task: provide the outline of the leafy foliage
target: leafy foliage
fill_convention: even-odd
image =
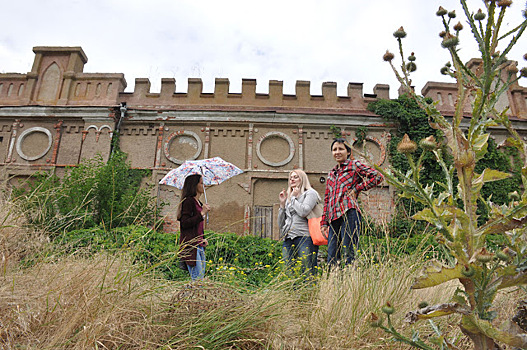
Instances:
[[[397,151],[397,145],[401,142],[403,135],[407,134],[412,140],[420,140],[434,134],[437,139],[441,139],[442,135],[439,131],[433,129],[429,124],[428,117],[426,113],[419,105],[416,101],[406,94],[395,100],[379,100],[372,103],[368,106],[368,109],[388,120],[397,122],[397,129],[389,144],[388,154],[390,158],[390,164],[395,168],[405,173],[410,167],[408,160],[404,155]],[[430,184],[444,181],[441,175],[441,169],[439,165],[432,154],[426,153],[423,159],[423,167],[422,178],[423,182]],[[417,157],[421,156],[422,150],[420,148],[415,152]]]
[[[86,228],[102,225],[109,228],[129,225],[133,223],[141,223],[149,225],[156,224],[158,210],[155,197],[151,195],[149,187],[141,187],[141,181],[150,172],[143,170],[131,169],[124,152],[115,150],[106,164],[100,155],[69,169],[62,180],[53,174],[40,172],[35,174],[22,186],[13,190],[15,201],[26,215],[30,224],[53,233],[68,229]]]
[[[90,256],[97,252],[104,251],[126,253],[130,255],[134,263],[143,264],[146,269],[152,269],[164,278],[172,280],[188,279],[188,273],[178,268],[179,233],[165,233],[141,225],[131,225],[113,229],[108,231],[101,227],[73,230],[62,234],[53,240],[57,250],[63,254],[85,254]],[[206,232],[209,243],[206,249],[207,269],[218,272],[217,276],[233,274],[238,273],[234,277],[245,284],[256,286],[260,286],[270,282],[277,274],[272,272],[277,266],[281,272],[281,243],[273,240],[254,236],[240,236],[233,233],[220,233]]]
[[[401,141],[405,134],[414,140],[420,140],[432,135],[441,138],[441,133],[433,129],[429,124],[427,114],[419,105],[415,100],[405,93],[395,100],[379,100],[369,104],[368,109],[375,113],[392,122],[396,122],[397,128],[388,145],[388,154],[391,166],[405,174],[411,168],[407,158],[397,150],[397,146]],[[425,232],[427,225],[422,222],[415,223],[410,217],[424,207],[410,198],[402,198],[396,202],[396,207],[392,221],[389,226],[392,230],[392,235],[396,237],[405,237],[412,234]],[[441,175],[441,167],[435,159],[433,155],[429,153],[423,153],[422,149],[417,149],[417,156],[423,155],[422,181],[427,184],[440,183],[445,181]]]
[[[331,126],[330,124],[330,130],[332,133],[334,138],[341,138],[342,136],[342,132],[341,128],[336,126],[332,124]]]

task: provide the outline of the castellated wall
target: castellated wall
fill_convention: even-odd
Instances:
[[[295,168],[304,168],[316,190],[323,196],[327,173],[334,165],[329,148],[332,140],[330,125],[338,126],[351,143],[355,143],[355,130],[362,125],[369,129],[365,145],[355,149],[355,156],[367,162],[366,158],[383,167],[387,166],[386,147],[394,127],[367,110],[367,104],[380,98],[389,98],[389,86],[381,84],[375,86],[373,93],[365,94],[360,83],[348,83],[347,96],[337,96],[336,83],[328,82],[322,84],[322,95],[311,95],[309,81],[297,81],[294,95],[284,94],[282,81],[270,81],[268,94],[256,93],[256,80],[243,78],[241,93],[229,93],[229,79],[216,79],[214,93],[203,93],[201,79],[189,79],[187,93],[176,93],[175,79],[162,79],[160,93],[151,93],[149,79],[136,79],[133,93],[125,92],[126,82],[122,73],[83,73],[87,58],[81,47],[34,47],[35,59],[31,72],[0,74],[0,164],[13,180],[22,179],[37,170],[53,171],[61,176],[67,166],[75,166],[83,160],[99,154],[108,160],[111,140],[118,124],[121,132],[121,148],[126,152],[133,167],[153,170],[150,181],[155,184],[154,193],[160,201],[168,203],[164,208],[168,230],[177,230],[175,216],[180,190],[157,183],[166,173],[188,159],[201,159],[219,156],[243,169],[244,173],[206,191],[212,209],[208,229],[278,238],[277,220],[278,192],[287,186],[288,173]],[[380,222],[390,219],[394,202],[393,190],[385,184],[361,194],[362,209]],[[518,85],[499,103],[510,106],[511,116],[520,132],[527,134],[525,126],[527,89]],[[452,112],[456,96],[455,85],[429,82],[422,93],[439,101],[438,106],[447,116]],[[499,143],[505,136],[504,130],[496,130],[494,134]]]

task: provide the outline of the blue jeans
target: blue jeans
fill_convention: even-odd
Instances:
[[[195,266],[191,266],[187,264],[187,267],[192,281],[202,279],[204,278],[206,263],[204,247],[198,246],[197,249],[196,262]]]
[[[292,239],[290,238],[285,238],[282,247],[282,254],[287,268],[292,269],[295,265],[297,261],[300,261],[301,274],[310,274],[314,277],[316,275],[317,257],[319,246],[314,245],[310,236],[301,236]]]
[[[355,258],[355,250],[358,249],[359,238],[361,230],[361,215],[354,209],[349,209],[344,215],[330,223],[328,237],[328,264],[331,266],[335,266],[340,259],[345,258],[345,265],[350,264]]]

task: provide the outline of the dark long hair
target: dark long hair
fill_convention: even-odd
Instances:
[[[185,199],[191,197],[195,197],[197,194],[197,187],[202,176],[199,174],[194,174],[186,177],[185,180],[181,193],[181,199],[178,208],[178,214],[177,216],[178,220],[181,219],[181,214],[182,204]]]

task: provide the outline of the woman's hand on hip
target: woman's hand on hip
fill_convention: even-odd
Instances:
[[[328,239],[329,229],[329,227],[327,226],[321,226],[321,232],[323,236],[327,239]]]

